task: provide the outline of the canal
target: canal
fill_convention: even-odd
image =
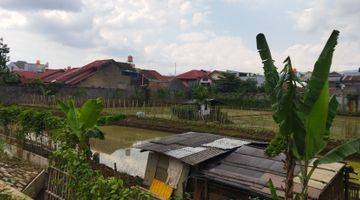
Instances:
[[[105,134],[105,140],[92,139],[90,142],[92,151],[99,152],[100,156],[100,162],[114,169],[114,163],[116,163],[117,170],[134,176],[144,177],[145,170],[148,156],[148,152],[140,152],[140,150],[133,148],[131,148],[133,144],[150,139],[159,137],[163,137],[171,135],[173,133],[166,132],[143,129],[129,127],[117,126],[104,126],[100,128]]]

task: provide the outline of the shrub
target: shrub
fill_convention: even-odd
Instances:
[[[120,179],[114,177],[108,178],[103,177],[98,171],[94,171],[91,167],[87,161],[87,156],[83,153],[79,152],[74,149],[61,149],[53,152],[51,159],[51,165],[60,169],[68,174],[70,178],[68,184],[70,190],[75,199],[106,199],[115,200],[119,199],[140,200],[146,200],[151,199],[150,195],[142,191],[138,188],[129,188],[125,187],[124,182]],[[52,184],[62,184],[55,180]]]
[[[207,115],[202,117],[199,112],[199,108],[200,109],[198,105],[179,105],[181,106],[176,106],[172,107],[172,114],[178,118],[180,119],[197,121],[198,120],[213,121],[223,123],[230,123],[230,121],[226,113],[221,112],[221,109],[218,107],[211,108],[210,113],[210,115]]]

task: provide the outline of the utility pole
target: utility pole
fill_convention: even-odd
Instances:
[[[175,74],[174,74],[176,77],[176,69],[177,65],[176,67],[176,61],[174,64]]]

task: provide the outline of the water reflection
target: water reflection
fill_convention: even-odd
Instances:
[[[143,129],[126,127],[116,126],[105,126],[101,128],[105,135],[105,139],[103,140],[92,139],[90,142],[91,146],[93,152],[98,152],[100,157],[100,162],[114,169],[114,163],[116,163],[116,167],[118,171],[123,172],[135,176],[144,177],[146,165],[148,157],[149,152],[140,152],[140,149],[131,148],[133,144],[139,143],[147,140],[152,139],[159,137],[164,137],[172,134],[171,133],[159,131],[155,131]]]
[[[145,170],[149,152],[142,152],[141,153],[139,149],[131,148],[127,148],[125,149],[119,149],[114,152],[111,154],[101,153],[100,151],[100,163],[102,163],[114,169],[114,163],[116,163],[116,167],[118,171],[123,172],[124,172],[133,176],[138,176],[142,178],[144,178]]]

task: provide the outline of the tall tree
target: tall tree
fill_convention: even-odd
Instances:
[[[10,51],[9,47],[4,43],[2,38],[0,38],[0,84],[15,84],[19,82],[19,79],[15,74],[11,73],[6,64],[9,60],[9,58],[8,54]]]
[[[9,70],[8,69],[6,65],[6,64],[9,60],[9,58],[8,54],[10,51],[9,47],[3,42],[3,38],[0,38],[0,73],[1,75],[5,73],[8,73]]]
[[[235,74],[231,73],[223,73],[223,76],[219,78],[221,79],[215,81],[215,85],[217,90],[222,93],[227,93],[236,92],[239,88],[241,86],[242,82]]]

